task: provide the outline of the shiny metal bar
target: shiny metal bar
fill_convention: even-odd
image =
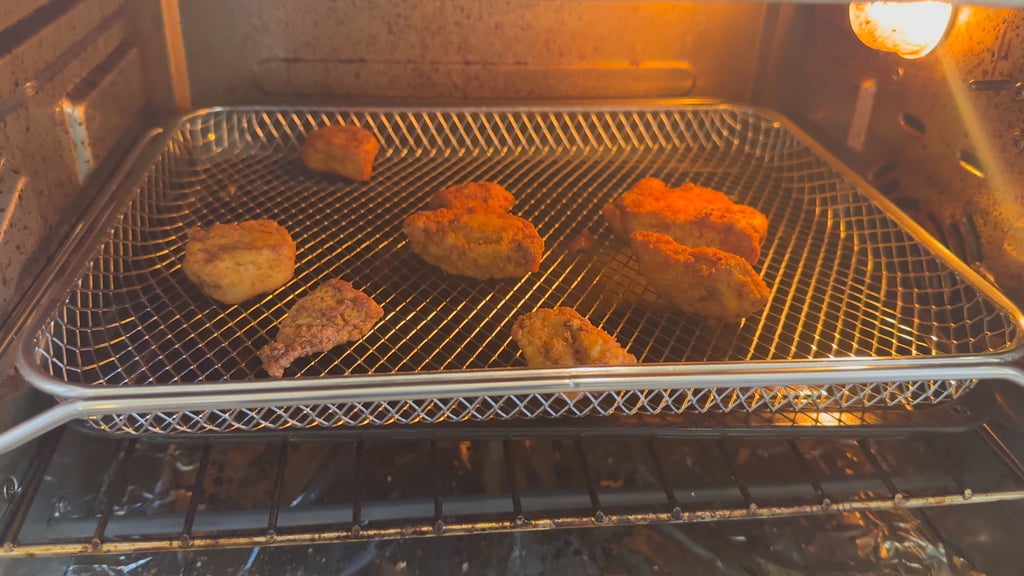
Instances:
[[[598,519],[603,518],[605,515],[602,509],[602,503],[595,486],[593,479],[593,474],[590,468],[590,463],[581,439],[577,439],[573,441],[577,456],[580,473],[583,478],[592,509],[594,513],[594,517]]]
[[[516,524],[523,524],[526,520],[523,513],[523,508],[521,500],[519,484],[517,477],[517,467],[513,444],[511,439],[505,437],[502,442],[503,455],[507,481],[512,502]]]
[[[365,455],[364,443],[358,440],[355,444],[355,461],[352,472],[353,484],[353,499],[351,507],[352,529],[353,534],[357,534],[361,531],[361,527],[363,522],[362,512],[363,498],[363,477],[362,472]]]
[[[901,491],[897,486],[889,473],[879,459],[872,444],[870,439],[866,439],[857,440],[857,443],[871,467],[882,481],[889,492],[893,497],[902,497]]]
[[[192,539],[192,532],[195,519],[200,504],[204,498],[204,484],[207,470],[209,465],[212,445],[208,443],[203,447],[196,475],[192,488],[181,533],[180,540],[186,547]]]
[[[677,510],[680,510],[673,488],[668,481],[664,465],[659,454],[653,438],[648,438],[647,445],[656,476],[660,486],[664,489],[666,500],[671,511],[675,514]]]
[[[735,484],[748,508],[756,508],[756,504],[745,481],[739,475],[732,455],[726,445],[724,440],[720,439],[716,443],[717,448],[730,478]]]
[[[131,417],[152,412],[158,415],[162,410],[175,411],[233,409],[242,406],[250,408],[296,405],[317,405],[338,402],[358,402],[368,398],[409,397],[439,397],[436,384],[429,383],[419,386],[393,388],[374,386],[327,390],[319,387],[305,390],[285,390],[277,392],[225,394],[195,394],[189,397],[167,396],[153,396],[71,400],[44,411],[0,434],[0,453],[8,451],[46,432],[76,419],[94,419],[104,416]],[[575,378],[569,376],[551,381],[534,381],[537,394],[571,391],[584,393],[613,389],[659,390],[666,386],[684,385],[688,379],[665,375],[659,378],[634,377],[620,380],[601,375],[604,371],[580,368],[553,373],[581,374]],[[801,371],[801,375],[819,383],[874,382],[884,377],[913,380],[922,374],[919,369],[852,369],[826,363],[827,368]],[[1012,366],[1000,365],[960,366],[943,369],[943,375],[952,378],[981,374],[1008,381],[1024,387],[1024,371]],[[462,394],[471,398],[504,393],[509,390],[521,390],[522,382],[499,385],[492,382],[487,384],[468,384],[447,393]],[[746,373],[744,381],[752,386],[778,386],[793,382],[786,374],[768,373]],[[736,375],[728,371],[724,373],[706,373],[690,391],[713,387],[719,382],[725,385],[735,382]],[[520,371],[525,374],[533,371]]]
[[[280,511],[284,478],[287,467],[287,456],[289,444],[287,439],[281,440],[276,466],[275,480],[270,499],[270,505],[267,526],[268,533],[275,533],[277,529],[278,518]]]
[[[690,523],[758,518],[776,518],[814,514],[889,510],[898,507],[911,509],[928,507],[1024,500],[1024,490],[1008,490],[998,492],[973,494],[969,499],[960,494],[905,498],[897,505],[893,498],[857,500],[827,505],[811,504],[760,507],[755,510],[732,508],[688,510],[675,514],[669,512],[604,514],[600,523],[592,516],[558,516],[536,519],[521,526],[511,521],[476,522],[468,521],[451,522],[445,525],[445,534],[451,535],[564,528],[594,527],[600,525],[639,525],[661,523]],[[94,550],[87,544],[65,541],[17,544],[0,551],[0,555],[22,556],[35,554],[106,553],[286,545],[370,539],[380,540],[431,536],[436,535],[432,521],[432,501],[424,500],[415,506],[408,502],[394,502],[380,518],[408,519],[412,516],[426,520],[421,524],[406,523],[398,527],[371,525],[357,533],[347,530],[336,530],[283,532],[270,539],[263,535],[230,536],[225,534],[193,537],[186,546],[179,539],[156,536],[138,536],[129,539],[105,541],[99,550]],[[123,522],[125,532],[135,534],[156,534],[165,528],[165,518],[141,517],[114,517],[118,524]],[[251,519],[260,522],[267,515],[265,510],[225,514],[222,522],[210,525],[226,531],[248,525]],[[308,524],[314,515],[325,523],[351,512],[349,506],[308,508],[299,524]],[[465,502],[455,498],[448,501],[453,514],[471,513],[487,506],[475,497]],[[78,529],[75,519],[53,524],[54,537],[63,539]],[[637,500],[634,494],[628,495],[630,504],[663,502],[664,496],[659,490],[650,490],[647,500]],[[556,510],[562,497],[553,496],[549,507]],[[607,505],[621,504],[617,495],[610,494]],[[504,497],[492,497],[502,502],[498,506],[505,507]],[[283,510],[282,517],[292,514],[292,510]],[[793,488],[803,490],[803,486]]]
[[[812,471],[806,457],[797,445],[795,440],[791,439],[786,441],[791,453],[797,461],[801,470],[802,476],[806,478],[818,496],[824,501],[829,498],[816,475]]]
[[[114,470],[109,484],[103,488],[101,493],[103,508],[92,537],[93,546],[97,548],[102,545],[104,534],[111,518],[115,502],[115,495],[119,495],[125,488],[127,471],[126,462],[131,458],[137,442],[136,438],[123,442],[118,452],[114,464]]]

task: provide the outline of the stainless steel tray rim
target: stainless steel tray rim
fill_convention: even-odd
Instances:
[[[212,394],[132,396],[104,398],[81,398],[65,401],[0,434],[0,454],[9,451],[57,427],[77,419],[95,418],[110,415],[123,415],[164,411],[209,410],[220,408],[237,408],[284,407],[323,403],[357,402],[369,399],[395,398],[405,400],[417,398],[442,398],[433,387],[427,387],[420,393],[388,387],[382,390],[379,386],[368,384],[360,389],[325,388]],[[607,379],[581,380],[532,389],[530,393],[545,393],[602,391],[610,384],[622,390],[665,387],[672,388],[672,379],[658,381]],[[903,381],[914,381],[920,373],[913,369],[857,369],[846,372],[823,367],[815,371],[814,382],[843,384],[853,381],[878,381],[881,373]],[[952,366],[943,373],[946,378],[979,378],[1008,381],[1024,387],[1024,370],[1006,364],[990,364],[981,366]],[[506,387],[495,385],[478,389],[457,388],[453,395],[463,397],[478,397],[498,395],[521,389],[518,382]],[[725,381],[736,382],[733,374],[718,374]],[[789,376],[782,373],[774,376],[788,380]],[[757,385],[756,381],[748,381],[750,386]]]
[[[174,396],[186,398],[200,394],[224,394],[257,393],[286,390],[334,389],[338,391],[370,386],[378,390],[408,390],[421,386],[430,386],[440,393],[452,386],[455,393],[477,386],[513,386],[514,393],[573,392],[581,383],[605,385],[611,390],[644,382],[655,388],[674,388],[679,387],[710,388],[741,379],[762,386],[806,386],[827,383],[820,380],[827,375],[829,382],[849,381],[862,383],[896,380],[895,374],[914,374],[914,380],[952,379],[948,376],[951,369],[971,374],[970,370],[986,371],[989,366],[1001,366],[1008,360],[999,354],[968,356],[925,357],[892,360],[869,357],[852,357],[744,362],[664,363],[633,366],[586,366],[540,369],[519,367],[450,371],[429,371],[383,374],[214,381],[183,384],[156,384],[141,386],[92,386],[72,384],[57,380],[39,368],[36,362],[19,357],[16,364],[23,377],[39,390],[62,399],[96,399],[153,396]],[[985,376],[968,376],[974,380]]]

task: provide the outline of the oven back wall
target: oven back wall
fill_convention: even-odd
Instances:
[[[735,101],[749,101],[758,60],[766,11],[778,9],[759,3],[714,3],[553,0],[398,0],[391,2],[367,0],[230,0],[214,2],[180,0],[178,4],[193,107],[243,103],[336,102],[340,99],[438,99],[640,97],[712,96]]]

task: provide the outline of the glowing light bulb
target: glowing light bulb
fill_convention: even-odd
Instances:
[[[910,59],[919,58],[928,54],[942,41],[950,25],[954,9],[951,3],[935,0],[901,2],[894,1],[856,2],[850,4],[849,13],[851,26],[858,39],[867,46],[877,50],[895,53],[904,58]]]

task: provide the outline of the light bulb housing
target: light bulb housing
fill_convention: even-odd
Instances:
[[[905,2],[890,1],[854,2],[850,4],[849,13],[851,28],[859,40],[868,47],[881,51],[894,53],[906,59],[913,59],[925,56],[937,47],[946,36],[953,20],[954,7],[951,3],[938,0],[918,0]]]

